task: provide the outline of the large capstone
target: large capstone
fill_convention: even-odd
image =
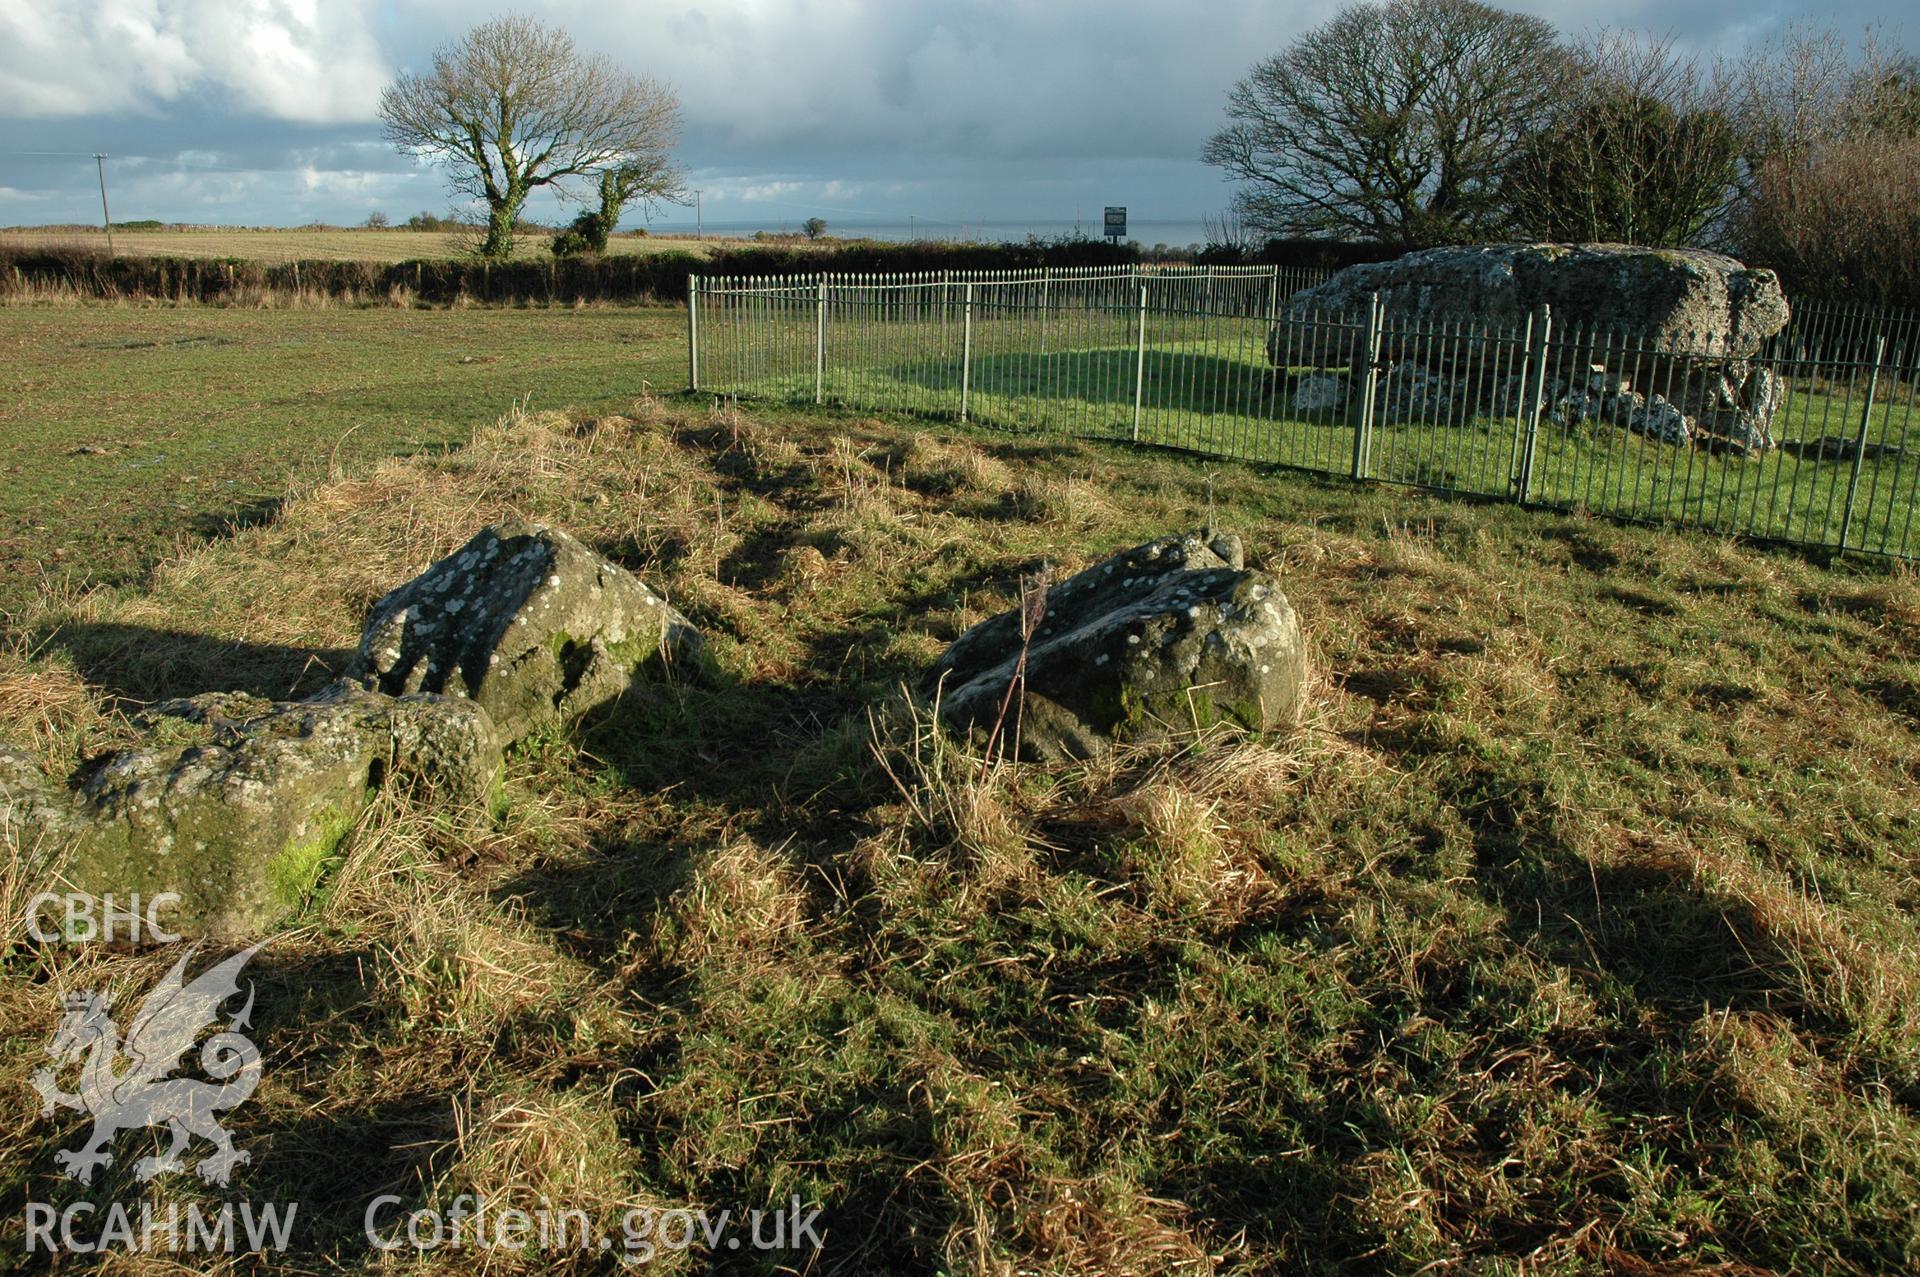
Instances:
[[[662,678],[672,670],[703,672],[706,658],[703,640],[688,620],[633,575],[557,529],[513,523],[485,528],[459,550],[378,601],[370,612],[350,676],[391,695],[425,691],[470,698],[485,708],[508,745],[544,726],[564,724],[625,694],[638,682]]]
[[[391,786],[450,808],[485,803],[496,791],[502,767],[501,747],[487,714],[469,701],[427,694],[393,698],[341,682],[306,703],[276,703],[239,694],[214,694],[159,704],[141,716],[150,743],[98,759],[62,784],[49,781],[14,754],[0,766],[0,805],[10,800],[40,834],[45,854],[64,860],[61,888],[119,900],[174,892],[180,899],[167,921],[189,935],[256,935],[299,907],[326,875],[346,834],[382,789]]]
[[[1477,326],[1518,327],[1542,305],[1550,306],[1556,328],[1608,333],[1660,351],[1739,358],[1749,357],[1788,323],[1790,309],[1775,273],[1748,267],[1733,257],[1697,249],[1655,249],[1613,244],[1511,243],[1441,247],[1414,252],[1391,261],[1356,265],[1339,272],[1325,283],[1293,294],[1291,312],[1364,312],[1377,293],[1390,316],[1454,321]]]
[[[1755,457],[1774,447],[1773,425],[1784,391],[1780,377],[1753,356],[1788,323],[1789,310],[1776,275],[1714,252],[1601,244],[1498,244],[1435,248],[1342,270],[1326,283],[1293,294],[1288,315],[1269,333],[1269,361],[1291,379],[1297,352],[1330,346],[1324,315],[1363,313],[1377,294],[1384,307],[1373,407],[1383,421],[1467,424],[1482,416],[1505,418],[1525,412],[1528,397],[1521,378],[1488,374],[1500,361],[1485,342],[1500,333],[1515,343],[1507,357],[1517,366],[1522,357],[1517,338],[1541,306],[1551,307],[1553,341],[1541,390],[1548,419],[1567,428],[1586,422],[1609,424],[1663,443],[1699,445]],[[1359,351],[1332,340],[1328,357],[1350,358]]]
[[[1020,609],[989,618],[959,637],[930,672],[926,683],[946,721],[982,739],[998,729],[1026,758],[1049,763],[1098,756],[1122,741],[1149,740],[1230,720],[1255,731],[1292,727],[1303,709],[1306,657],[1297,618],[1274,577],[1246,568],[1239,538],[1208,529],[1146,543],[1094,566],[1049,589],[1038,627],[1027,642]],[[1026,647],[1023,687],[1008,695],[1021,671],[1022,646]]]

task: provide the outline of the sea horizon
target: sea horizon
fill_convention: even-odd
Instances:
[[[1044,239],[1075,238],[1102,239],[1101,219],[984,219],[962,222],[903,217],[898,219],[836,218],[820,214],[826,222],[826,235],[836,238],[860,238],[899,242],[1023,242],[1031,236]],[[706,219],[698,225],[691,219],[662,220],[645,224],[644,229],[657,236],[691,236],[697,233],[724,238],[750,237],[756,233],[799,234],[807,216],[737,220]],[[1167,219],[1129,219],[1127,239],[1148,246],[1159,244],[1180,248],[1207,243],[1204,219],[1195,217]]]

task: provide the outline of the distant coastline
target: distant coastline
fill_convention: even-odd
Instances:
[[[1046,239],[1079,237],[1100,238],[1100,218],[1052,220],[986,219],[970,222],[859,218],[838,219],[823,213],[829,235],[839,238],[866,238],[891,241],[950,240],[989,242],[1023,242],[1031,235]],[[1129,219],[1127,238],[1148,246],[1163,243],[1173,248],[1207,242],[1201,219]],[[705,235],[748,239],[757,232],[780,234],[799,233],[806,215],[748,220],[706,219],[702,225]],[[693,220],[677,218],[644,224],[650,234],[670,237],[691,236],[697,231]]]

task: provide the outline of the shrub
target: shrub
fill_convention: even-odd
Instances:
[[[1505,176],[1505,189],[1513,205],[1516,232],[1525,238],[1552,241],[1613,242],[1679,248],[1699,241],[1722,213],[1738,179],[1739,140],[1727,114],[1712,108],[1683,111],[1648,93],[1598,93],[1579,103],[1518,149]]]
[[[1600,32],[1570,48],[1566,83],[1538,130],[1511,149],[1499,184],[1513,234],[1537,240],[1617,242],[1676,248],[1700,242],[1719,224],[1739,181],[1742,141],[1737,97],[1726,70],[1713,68],[1671,41],[1620,32]]]
[[[376,210],[368,214],[364,224],[367,229],[386,229],[389,225],[389,218],[385,212]]]
[[[1395,244],[1300,238],[1286,239],[1266,239],[1259,249],[1241,259],[1249,263],[1330,271],[1337,271],[1356,264],[1391,260],[1409,251],[1408,246]]]
[[[591,222],[591,214],[582,214],[573,225],[554,234],[549,248],[556,258],[571,258],[596,254],[604,248],[604,237],[598,247],[592,242],[591,229],[580,226],[582,221]]]
[[[1803,155],[1778,155],[1759,164],[1752,188],[1736,219],[1733,236],[1743,258],[1778,270],[1791,295],[1900,306],[1920,305],[1920,137],[1871,134],[1828,144]]]

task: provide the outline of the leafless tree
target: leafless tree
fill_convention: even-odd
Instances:
[[[1624,32],[1599,32],[1570,51],[1572,72],[1544,127],[1514,151],[1504,181],[1516,235],[1545,240],[1606,241],[1668,247],[1698,243],[1716,228],[1738,186],[1741,146],[1735,119],[1735,97],[1729,76],[1664,41]]]
[[[1755,47],[1733,67],[1737,82],[1739,119],[1748,160],[1755,166],[1769,157],[1804,156],[1821,144],[1840,138],[1848,129],[1861,69],[1847,40],[1834,28],[1798,25]]]
[[[1226,126],[1206,144],[1202,157],[1248,185],[1236,195],[1236,208],[1250,225],[1276,236],[1340,235],[1416,246],[1478,236],[1495,231],[1502,217],[1499,178],[1507,156],[1541,123],[1571,72],[1552,26],[1537,18],[1510,13],[1475,0],[1392,0],[1350,7],[1260,64],[1229,93]]]
[[[1842,297],[1911,305],[1920,300],[1920,71],[1913,59],[1889,53],[1872,32],[1855,45],[1830,29],[1801,27],[1751,53],[1739,66],[1740,120],[1746,157],[1745,182],[1731,222],[1730,243],[1747,260],[1778,269],[1796,295]]]
[[[604,56],[582,54],[565,31],[527,16],[490,19],[435,54],[431,72],[401,75],[383,94],[379,110],[389,139],[404,152],[446,166],[455,190],[486,201],[490,219],[480,253],[495,258],[511,254],[512,233],[528,195],[542,186],[563,190],[568,180],[614,171],[635,175],[625,196],[669,197],[679,190],[679,178],[668,158],[680,128],[678,101],[669,87],[622,71]]]
[[[1208,260],[1229,263],[1241,262],[1253,256],[1260,248],[1260,234],[1250,225],[1237,207],[1230,207],[1218,217],[1202,216],[1202,227],[1206,242],[1202,251]]]
[[[1920,136],[1854,136],[1822,145],[1797,158],[1778,156],[1762,161],[1735,225],[1734,244],[1748,261],[1778,270],[1793,296],[1819,296],[1886,305],[1920,305]]]

